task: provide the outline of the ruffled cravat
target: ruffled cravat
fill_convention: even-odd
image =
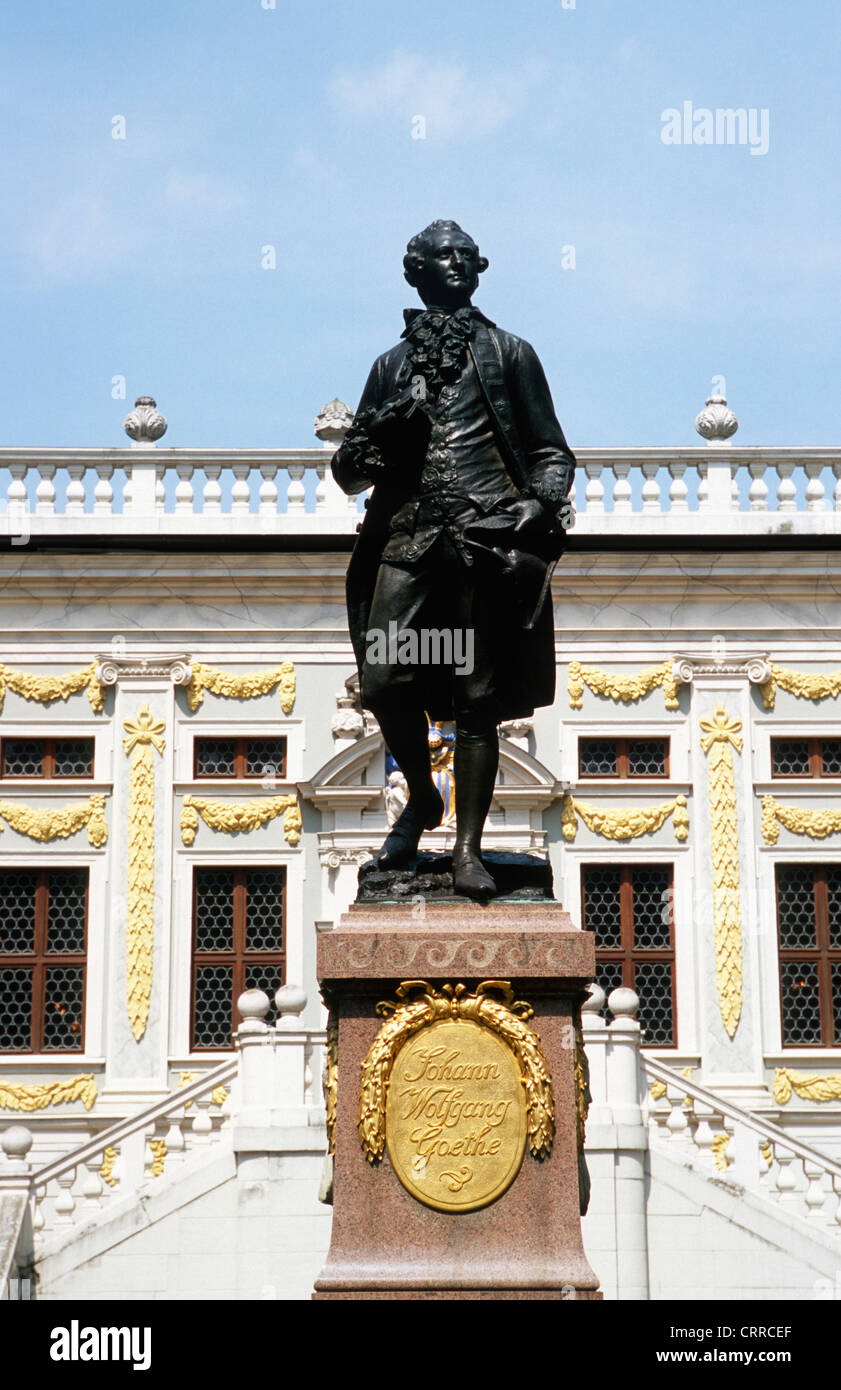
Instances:
[[[465,306],[451,313],[438,309],[427,309],[416,314],[410,321],[404,334],[409,346],[408,356],[413,374],[424,377],[427,393],[436,398],[442,387],[457,380],[463,368],[473,324],[479,313],[470,306]]]

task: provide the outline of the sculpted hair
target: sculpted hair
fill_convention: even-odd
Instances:
[[[420,232],[411,238],[407,246],[403,261],[404,269],[410,279],[422,269],[425,252],[429,249],[432,233],[442,229],[446,229],[458,233],[474,246],[481,269],[486,268],[487,262],[480,254],[478,246],[456,221],[448,219],[436,219]]]

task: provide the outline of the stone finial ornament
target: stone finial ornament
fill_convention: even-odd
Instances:
[[[738,429],[738,420],[733,411],[728,407],[725,397],[713,395],[706,400],[705,406],[695,419],[695,430],[706,439],[708,445],[719,446],[726,445]]]
[[[164,435],[168,426],[167,419],[156,409],[156,401],[151,396],[141,396],[136,399],[134,409],[124,418],[123,427],[136,446],[147,447],[154,447],[156,441]]]
[[[314,423],[314,434],[328,446],[341,444],[349,428],[353,418],[353,413],[346,404],[336,398],[323,406]]]

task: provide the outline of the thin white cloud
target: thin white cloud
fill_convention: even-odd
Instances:
[[[436,62],[416,53],[398,49],[384,62],[366,69],[339,69],[333,76],[329,88],[332,99],[343,111],[362,119],[377,118],[403,119],[408,123],[418,116],[425,118],[427,139],[479,139],[503,128],[523,109],[536,88],[546,77],[547,65],[541,60],[528,61],[512,69],[498,69],[475,72],[466,64]]]

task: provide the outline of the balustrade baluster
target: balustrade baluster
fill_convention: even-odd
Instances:
[[[113,503],[114,495],[112,481],[114,466],[112,462],[99,460],[96,464],[96,471],[98,478],[94,491],[94,505],[93,510],[95,515],[113,515]]]
[[[206,515],[219,515],[221,511],[221,488],[218,481],[221,471],[221,463],[204,462],[204,470],[206,479],[203,491],[203,510]]]
[[[643,461],[641,466],[645,481],[642,488],[642,512],[648,514],[660,514],[661,510],[660,501],[661,490],[657,475],[661,466],[659,461]]]
[[[820,1165],[812,1161],[803,1160],[803,1168],[808,1184],[804,1199],[806,1204],[808,1217],[812,1219],[823,1219],[823,1211],[826,1199],[823,1182],[824,1170]]]
[[[180,459],[176,464],[176,472],[179,480],[175,490],[175,513],[180,514],[193,515],[194,509],[194,496],[193,477],[195,470],[194,464],[190,461]]]
[[[671,513],[683,514],[689,512],[688,495],[688,486],[685,480],[685,474],[688,466],[686,460],[671,460],[667,467],[672,480],[669,490],[669,509]]]
[[[748,465],[748,470],[752,480],[749,489],[749,506],[751,511],[760,511],[764,512],[768,510],[768,488],[765,478],[767,463],[760,459],[752,459]]]
[[[102,1203],[101,1199],[104,1191],[104,1185],[99,1172],[100,1162],[100,1156],[97,1155],[85,1161],[84,1166],[86,1173],[82,1186],[82,1194],[85,1210],[101,1208]]]
[[[604,486],[602,480],[603,463],[596,461],[588,461],[585,465],[585,471],[588,481],[585,493],[585,515],[603,515],[605,510],[604,503]]]
[[[251,469],[250,463],[234,462],[232,468],[235,480],[232,490],[232,514],[241,515],[249,515],[250,507],[250,491],[248,479]]]
[[[832,465],[832,472],[836,479],[833,496],[834,496],[834,509],[836,512],[841,511],[841,459],[834,459]]]
[[[287,495],[287,509],[289,513],[304,513],[306,492],[303,480],[306,470],[305,464],[289,462],[286,467],[290,477],[290,483]]]
[[[37,466],[40,477],[36,490],[36,515],[56,516],[55,503],[56,492],[53,480],[56,472],[56,465],[46,461],[40,461]]]
[[[822,461],[805,461],[804,468],[807,480],[806,491],[806,512],[822,512],[826,510],[825,501],[825,488],[820,475],[825,465]]]
[[[628,480],[631,465],[629,461],[621,460],[614,460],[612,467],[615,480],[613,491],[613,515],[630,515],[632,510],[631,501],[631,486]]]
[[[212,1102],[211,1094],[207,1093],[197,1098],[195,1102],[197,1112],[192,1122],[191,1130],[193,1142],[204,1144],[209,1142],[213,1127],[213,1123],[209,1113],[209,1108]]]
[[[67,487],[66,498],[66,515],[84,515],[85,489],[83,479],[86,469],[86,464],[82,461],[74,461],[67,464],[67,470],[70,480]]]
[[[259,490],[260,503],[259,510],[261,516],[276,517],[278,513],[277,501],[278,497],[278,490],[276,480],[278,469],[277,462],[261,462],[260,471],[263,480]]]
[[[793,471],[796,465],[794,460],[777,460],[776,469],[780,481],[777,490],[777,509],[781,512],[796,512],[796,488],[792,478]]]
[[[793,1153],[783,1148],[780,1144],[775,1144],[775,1152],[778,1168],[776,1179],[776,1198],[780,1203],[791,1207],[799,1204],[799,1195],[797,1191],[797,1182],[793,1167],[796,1160]]]
[[[155,488],[154,492],[155,502],[155,511],[160,512],[165,511],[165,487],[164,478],[165,464],[162,462],[156,462],[155,467]]]
[[[71,1190],[76,1178],[76,1170],[75,1166],[58,1176],[56,1180],[60,1190],[54,1204],[55,1220],[56,1225],[72,1224],[76,1204],[76,1200]]]

